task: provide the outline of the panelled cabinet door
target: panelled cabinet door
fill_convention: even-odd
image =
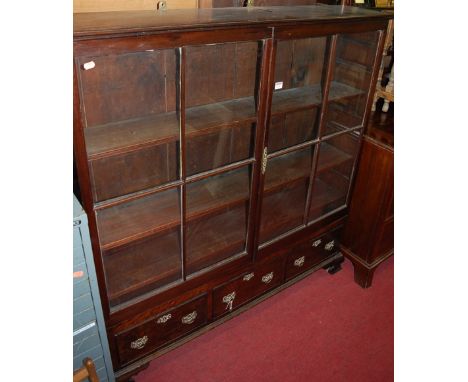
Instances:
[[[261,208],[261,222],[258,241],[263,246],[295,229],[312,223],[345,206],[360,141],[376,54],[380,31],[332,35],[328,36],[277,41],[274,84],[270,119],[264,153],[266,165]]]
[[[326,60],[326,52],[330,37],[310,38],[278,41],[276,52],[273,92],[270,121],[265,159],[267,163],[265,175],[261,211],[261,221],[259,237],[259,243],[262,244],[304,224],[309,184],[311,179],[314,157],[317,146],[324,80],[323,76]]]
[[[179,114],[176,109],[177,63],[177,50],[168,49],[145,52],[132,52],[124,54],[77,58],[77,70],[80,86],[85,141],[91,175],[92,188],[94,200],[99,202],[165,184],[179,179]]]
[[[321,139],[317,164],[311,196],[311,201],[308,216],[309,222],[313,222],[330,213],[346,205],[349,189],[362,132],[364,116],[367,105],[369,90],[379,36],[378,30],[369,32],[349,34],[338,34],[336,41],[336,48],[333,61],[332,74],[328,96],[325,118],[321,131]]]
[[[259,101],[259,88],[265,40],[181,46],[171,49],[136,51],[92,57],[78,57],[75,61],[79,86],[85,142],[107,291],[111,308],[180,281],[223,261],[247,254],[248,227],[252,214],[251,207]]]
[[[259,41],[243,41],[191,46],[185,47],[185,123],[186,223],[186,274],[191,274],[237,255],[245,254],[246,250],[252,188],[255,141],[258,119],[258,86],[262,59],[263,43]]]
[[[109,302],[112,307],[160,287],[182,279],[180,195],[180,112],[177,98],[180,74],[179,70],[180,52],[178,48],[146,51],[132,51],[120,54],[76,58],[75,62],[79,86],[84,134],[92,191],[95,207],[103,265]]]

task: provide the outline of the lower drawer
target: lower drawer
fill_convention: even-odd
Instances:
[[[218,287],[213,290],[213,316],[216,318],[228,313],[234,309],[255,298],[267,291],[281,284],[283,280],[283,259],[282,257],[272,262],[265,263],[253,268],[251,272],[244,273],[235,279],[223,285]]]
[[[138,326],[127,331],[120,333],[115,336],[119,356],[120,364],[122,365],[141,357],[190,332],[204,325],[207,321],[207,296],[204,295],[158,315]]]
[[[293,247],[288,255],[286,270],[286,279],[289,280],[311,268],[321,262],[325,260],[337,251],[339,247],[338,242],[342,227],[336,229],[313,239],[309,239]]]

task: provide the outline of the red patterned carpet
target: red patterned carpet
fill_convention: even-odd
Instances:
[[[372,288],[365,290],[353,282],[352,264],[345,260],[342,271],[332,276],[321,270],[209,332],[153,361],[146,370],[137,375],[136,382],[198,382],[271,381],[292,382],[312,381],[323,382],[382,382],[393,381],[393,257],[382,264],[376,271]]]

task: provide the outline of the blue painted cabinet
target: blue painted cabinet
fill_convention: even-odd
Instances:
[[[87,217],[78,201],[74,195],[73,244],[73,369],[75,370],[81,367],[83,358],[90,357],[94,361],[99,378],[101,382],[115,382],[104,322],[96,276],[89,234]]]

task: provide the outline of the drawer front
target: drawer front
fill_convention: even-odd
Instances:
[[[341,231],[341,227],[336,229],[318,237],[305,241],[294,247],[288,255],[286,270],[286,279],[288,280],[302,273],[316,265],[338,251],[339,246],[338,243]]]
[[[186,334],[203,325],[207,322],[207,296],[205,295],[156,316],[152,319],[137,327],[117,335],[116,340],[121,365],[125,364],[151,352],[160,347]]]
[[[267,291],[281,284],[283,279],[283,259],[281,259],[255,267],[249,272],[243,274],[234,280],[228,283],[218,287],[213,290],[213,316],[216,318],[228,313],[247,302],[257,297]]]

